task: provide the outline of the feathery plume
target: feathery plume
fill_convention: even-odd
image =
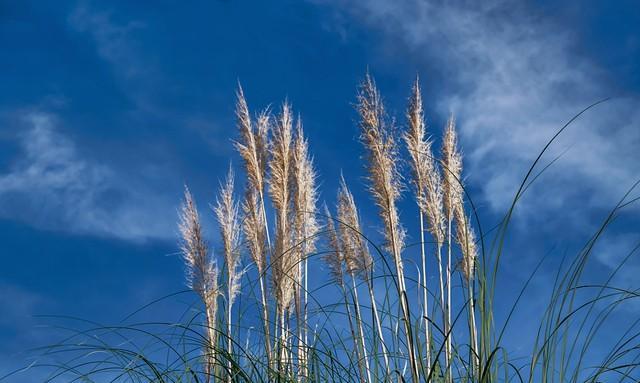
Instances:
[[[406,300],[406,289],[401,255],[404,239],[404,232],[399,219],[396,203],[400,195],[401,187],[400,176],[398,170],[398,156],[397,149],[393,135],[393,124],[387,121],[381,97],[371,76],[367,73],[364,80],[359,89],[357,109],[360,115],[360,121],[361,139],[367,151],[367,161],[370,184],[369,188],[380,211],[380,215],[385,225],[385,235],[387,242],[387,247],[393,255],[394,262],[398,279],[398,295],[403,315],[404,328],[407,342],[408,353],[413,381],[419,381],[418,363],[415,353],[412,332],[410,325],[411,321],[408,304]]]
[[[443,139],[442,160],[443,168],[443,179],[444,207],[448,217],[454,217],[455,206],[461,202],[463,189],[461,183],[462,159],[457,147],[457,136],[455,128],[455,121],[452,115],[448,120]]]
[[[422,212],[426,214],[426,207],[425,182],[428,177],[428,167],[429,163],[426,161],[431,155],[431,143],[426,137],[426,129],[424,121],[421,92],[416,78],[412,91],[406,116],[409,123],[409,129],[403,135],[411,160],[411,165],[413,176],[412,180],[415,187],[417,202]]]
[[[360,121],[361,139],[367,151],[367,164],[370,184],[369,188],[380,210],[380,215],[385,225],[385,234],[388,247],[395,257],[399,256],[400,250],[403,246],[405,234],[400,222],[396,206],[396,202],[400,195],[401,185],[397,160],[398,156],[396,144],[393,135],[394,126],[387,121],[381,97],[371,76],[367,74],[359,89],[357,109],[360,115]]]
[[[240,263],[240,254],[239,250],[240,238],[240,228],[238,216],[238,205],[235,201],[233,196],[234,190],[234,173],[230,166],[226,181],[220,191],[214,211],[220,228],[225,260],[225,264],[227,268],[229,281],[230,282],[228,299],[231,306],[240,289],[240,285],[241,273],[239,269]]]
[[[451,275],[452,253],[452,226],[455,218],[454,214],[455,206],[461,203],[462,197],[462,186],[460,180],[462,168],[461,156],[458,151],[454,117],[452,115],[448,120],[443,139],[442,155],[443,179],[444,208],[446,213],[447,221],[447,248],[448,252],[446,274],[447,297],[446,312],[445,331],[449,331],[451,323]],[[453,382],[451,361],[452,357],[452,341],[450,336],[447,340],[445,353],[447,362],[447,381],[451,383]]]
[[[255,189],[251,188],[245,192],[245,199],[242,205],[243,213],[244,211],[243,231],[247,240],[247,244],[251,258],[256,265],[259,275],[263,275],[266,264],[266,235],[264,227],[264,216],[263,211],[260,206],[259,194]]]
[[[243,159],[248,180],[247,189],[245,193],[245,200],[242,207],[246,217],[243,227],[248,240],[249,249],[252,259],[256,264],[259,272],[263,273],[266,262],[266,254],[264,246],[265,238],[268,242],[268,235],[263,202],[264,184],[268,154],[268,132],[270,121],[268,110],[265,110],[258,115],[254,130],[247,103],[241,86],[239,84],[237,92],[236,112],[238,129],[240,133],[240,140],[234,145]]]
[[[341,244],[338,235],[332,216],[327,206],[325,204],[324,208],[326,219],[326,228],[328,237],[329,247],[333,250],[327,252],[323,257],[323,259],[328,266],[330,274],[335,283],[341,284],[344,277],[344,257]]]
[[[421,210],[427,217],[429,231],[440,245],[444,241],[445,225],[443,209],[443,202],[442,179],[432,149],[433,142],[426,137],[426,127],[424,121],[421,92],[416,78],[409,101],[407,116],[409,123],[409,130],[403,135],[410,155],[413,174],[413,181],[416,191],[417,202]]]
[[[185,185],[184,200],[181,208],[179,226],[182,239],[181,245],[182,255],[186,265],[186,274],[187,286],[201,295],[204,291],[206,286],[205,272],[208,266],[208,247],[203,237],[199,216],[195,203],[189,190]]]
[[[460,247],[462,255],[459,263],[462,274],[467,284],[469,303],[468,309],[469,315],[469,329],[470,333],[471,347],[473,374],[479,372],[479,359],[476,352],[478,348],[477,333],[477,329],[475,317],[474,283],[473,283],[475,272],[475,264],[477,256],[477,251],[475,235],[470,218],[465,214],[464,207],[464,199],[461,197],[456,200],[454,208],[455,219],[457,223],[456,228],[456,239]]]
[[[343,176],[341,176],[340,187],[337,199],[337,216],[339,223],[339,230],[343,245],[343,250],[346,269],[349,274],[359,275],[367,279],[368,275],[371,270],[373,262],[366,243],[362,236],[361,231],[357,208],[352,194],[347,186]]]
[[[475,261],[477,257],[477,251],[475,233],[470,223],[470,218],[465,215],[463,206],[460,203],[455,209],[457,225],[456,229],[456,239],[462,251],[461,265],[461,269],[466,281],[470,283],[474,279]]]
[[[412,90],[406,115],[410,128],[403,135],[410,155],[416,199],[419,210],[420,231],[421,267],[423,300],[422,313],[425,332],[426,354],[427,374],[431,365],[431,360],[428,301],[427,276],[427,265],[424,234],[425,230],[424,217],[427,216],[428,230],[432,233],[438,244],[436,255],[439,265],[439,269],[441,272],[440,258],[440,248],[443,236],[443,231],[437,229],[443,224],[441,215],[442,201],[439,183],[439,175],[431,149],[432,143],[426,136],[426,129],[424,118],[421,93],[417,76]],[[442,280],[442,271],[439,278]]]
[[[306,348],[305,344],[307,339],[306,323],[307,319],[308,279],[307,271],[308,263],[307,256],[315,250],[316,236],[318,229],[316,216],[317,191],[315,186],[316,176],[313,166],[313,161],[308,152],[308,143],[304,136],[301,120],[298,116],[296,130],[296,136],[294,141],[292,154],[293,174],[293,223],[294,243],[296,247],[294,252],[297,265],[296,301],[296,312],[298,331],[298,355],[300,367],[300,375],[307,376]]]
[[[213,260],[209,257],[207,244],[204,239],[196,204],[188,188],[185,185],[184,199],[179,216],[179,228],[182,238],[181,245],[182,255],[185,262],[187,285],[200,296],[205,306],[205,313],[207,321],[207,339],[208,343],[205,347],[205,372],[208,380],[213,369],[215,361],[216,339],[216,319],[217,315],[219,290],[218,279],[219,271]]]
[[[230,165],[226,181],[222,187],[218,196],[216,205],[213,210],[217,218],[220,229],[224,252],[224,257],[227,270],[227,352],[231,355],[233,348],[232,334],[231,330],[232,316],[232,309],[234,301],[240,290],[240,285],[242,273],[239,269],[240,263],[240,254],[239,250],[240,234],[241,231],[238,220],[238,205],[234,200],[234,174]],[[232,377],[230,373],[226,381],[231,382]],[[228,361],[228,368],[231,372],[231,361]]]
[[[242,89],[239,84],[237,94],[236,112],[238,129],[240,133],[240,140],[234,144],[243,159],[247,176],[247,182],[244,201],[242,207],[245,217],[243,224],[243,230],[247,240],[247,244],[251,258],[257,267],[260,287],[266,352],[268,365],[270,364],[271,356],[271,346],[269,316],[269,311],[267,305],[267,289],[265,281],[266,277],[267,250],[271,250],[268,225],[266,218],[264,196],[264,184],[267,170],[268,148],[268,133],[270,122],[270,115],[267,108],[257,115],[254,129],[245,97]]]
[[[257,121],[255,130],[252,125],[248,106],[242,89],[239,85],[237,93],[236,113],[238,129],[240,133],[240,141],[235,142],[235,146],[244,161],[248,179],[250,185],[261,193],[264,189],[264,181],[266,172],[267,150],[267,138],[269,123],[269,113],[265,111],[258,115]]]
[[[292,239],[289,226],[291,205],[291,180],[293,171],[291,162],[293,141],[292,140],[292,118],[289,104],[285,102],[280,115],[274,128],[272,147],[272,156],[269,164],[271,172],[270,183],[270,193],[276,213],[276,230],[275,251],[272,261],[272,278],[278,309],[281,314],[288,310],[293,300],[297,269],[295,260],[290,251]]]
[[[308,145],[303,132],[301,119],[299,116],[296,123],[296,133],[291,154],[292,172],[292,201],[293,207],[292,218],[293,245],[295,246],[291,253],[294,259],[296,269],[295,292],[295,306],[298,337],[299,376],[307,376],[306,348],[305,344],[306,334],[306,324],[307,313],[306,308],[308,279],[307,274],[307,257],[309,253],[315,250],[316,234],[318,229],[315,215],[316,201],[315,173],[312,160],[308,152]]]
[[[185,185],[184,202],[181,208],[179,224],[179,228],[182,239],[181,248],[183,258],[187,267],[186,272],[187,286],[200,295],[202,299],[206,301],[210,299],[210,293],[218,293],[217,276],[217,268],[214,261],[208,256],[208,246],[203,237],[199,216],[195,202],[188,188]]]
[[[442,177],[432,154],[425,160],[427,163],[427,176],[425,180],[425,210],[428,223],[428,230],[434,238],[439,246],[443,244],[446,230],[445,225],[445,219],[443,209],[443,192]]]
[[[313,161],[308,152],[308,143],[304,136],[301,122],[298,117],[296,132],[296,137],[293,146],[292,157],[294,181],[294,196],[293,200],[294,210],[294,230],[296,234],[296,244],[300,246],[304,255],[309,253],[315,250],[315,235],[318,230],[318,226],[316,218],[317,189],[315,185],[316,181],[316,175],[313,166]]]

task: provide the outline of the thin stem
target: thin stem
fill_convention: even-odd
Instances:
[[[263,312],[263,316],[265,336],[265,345],[267,356],[267,366],[271,367],[271,342],[269,334],[269,328],[270,326],[268,320],[268,308],[266,292],[266,287],[264,281],[264,277],[262,274],[259,278],[259,282],[261,294],[261,301]]]
[[[446,326],[447,320],[446,316],[445,295],[444,283],[443,278],[444,280],[444,274],[442,264],[442,244],[438,242],[437,247],[437,258],[439,271],[440,299],[440,304],[442,312],[443,318],[443,327],[446,333]],[[445,346],[445,358],[448,354],[448,351]]]
[[[446,343],[447,349],[447,374],[449,383],[453,382],[451,361],[452,359],[451,325],[451,264],[452,254],[451,235],[452,223],[451,214],[448,212],[448,255],[446,272],[447,286],[447,304],[446,308],[447,314],[446,313],[447,320],[445,324],[445,334],[448,335]]]
[[[266,286],[264,280],[267,276],[263,273],[260,273],[260,284],[263,296],[262,298],[263,308],[265,335],[265,344],[267,356],[267,365],[271,366],[270,362],[272,353],[271,348],[270,326],[269,313],[266,296]],[[272,246],[270,238],[268,221],[267,220],[263,190],[259,190],[261,208],[263,218],[270,259],[272,258]],[[265,262],[266,267],[267,262]]]
[[[405,280],[403,271],[401,253],[395,237],[396,229],[393,225],[393,220],[389,217],[390,226],[389,230],[392,248],[398,281],[398,290],[400,303],[403,314],[405,334],[407,339],[407,344],[409,359],[411,366],[412,377],[414,382],[419,382],[419,376],[417,362],[414,351],[413,339],[411,333],[411,324],[407,301],[406,298],[407,294],[406,293]],[[388,196],[387,206],[393,206],[392,202]],[[389,210],[386,214],[390,214]]]
[[[370,383],[372,382],[371,377],[369,360],[364,337],[364,333],[362,325],[362,318],[360,309],[359,301],[355,276],[352,272],[351,276],[353,291],[354,302],[356,318],[356,323],[357,321],[361,346],[363,351],[363,355],[367,377],[367,382]]]
[[[208,344],[205,348],[205,354],[206,362],[205,366],[206,380],[207,383],[211,380],[212,375],[215,377],[215,374],[212,374],[215,365],[215,346],[216,342],[215,321],[215,315],[211,311],[211,309],[207,307],[206,309],[207,329],[207,336]],[[215,378],[213,379],[215,382]]]
[[[296,326],[298,342],[297,348],[298,366],[299,367],[298,382],[302,381],[301,380],[301,375],[303,375],[304,363],[303,337],[302,332],[302,310],[301,291],[300,289],[302,285],[301,281],[302,275],[302,263],[298,262],[297,266],[298,270],[298,281],[296,281],[295,292]]]
[[[475,315],[475,308],[473,286],[473,279],[469,279],[467,284],[468,288],[469,300],[469,318],[470,322],[469,324],[470,328],[471,348],[472,365],[473,367],[472,374],[477,374],[479,371],[479,362],[477,354],[478,345],[477,344],[477,333]]]
[[[305,256],[304,261],[304,291],[303,298],[304,296],[303,305],[303,311],[304,319],[303,321],[304,325],[303,332],[304,336],[303,345],[304,350],[305,370],[305,378],[308,374],[308,318],[308,257]]]
[[[426,359],[427,370],[426,373],[428,377],[430,372],[431,362],[430,338],[429,333],[428,306],[428,296],[427,281],[426,260],[425,243],[424,232],[424,220],[422,211],[420,209],[420,238],[422,267],[423,291],[423,318],[425,329],[425,337]]]
[[[346,289],[342,280],[339,283],[343,294],[346,311],[351,333],[353,339],[355,343],[357,338],[352,318],[351,311],[347,298]],[[365,377],[364,379],[365,373],[364,368],[362,364],[364,358],[362,357],[361,353],[360,348],[357,343],[355,345],[357,356],[358,367],[360,371],[360,382],[365,383]]]
[[[284,312],[279,313],[280,319],[280,344],[279,371],[280,375],[284,375],[286,368],[286,341],[287,337],[285,325],[285,316]]]
[[[379,316],[378,310],[373,287],[373,284],[370,279],[367,279],[368,289],[372,306],[372,309],[376,324],[379,340],[381,344],[383,357],[384,358],[385,366],[387,377],[389,379],[391,374],[389,361],[388,356],[388,351],[385,342],[383,334],[381,322]]]
[[[231,360],[232,350],[232,336],[231,332],[232,314],[232,305],[231,301],[232,301],[231,297],[232,293],[232,280],[231,275],[228,279],[228,299],[227,322],[227,351],[229,360],[228,363],[228,370],[227,375],[228,377],[227,382],[231,383],[232,379],[232,364]]]

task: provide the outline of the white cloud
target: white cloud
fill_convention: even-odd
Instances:
[[[569,31],[510,3],[500,1],[484,2],[416,1],[399,2],[376,1],[358,2],[328,1],[341,11],[345,10],[371,28],[382,31],[389,46],[406,48],[440,72],[435,75],[445,80],[445,89],[433,89],[428,93],[439,99],[436,106],[442,117],[454,112],[457,118],[464,148],[469,182],[481,188],[483,200],[495,211],[504,211],[527,169],[549,138],[568,120],[586,106],[602,98],[617,95],[603,80],[603,71],[592,62],[572,52],[576,37]],[[640,101],[628,98],[613,100],[587,113],[563,134],[546,158],[549,162],[556,154],[569,149],[521,203],[519,216],[534,219],[542,212],[559,211],[581,225],[583,211],[596,207],[610,207],[640,175],[638,166],[640,155]]]
[[[142,240],[148,238],[168,238],[174,235],[173,213],[175,208],[168,198],[117,172],[109,166],[82,157],[74,143],[56,128],[54,115],[30,112],[25,115],[23,123],[26,128],[19,138],[22,154],[14,160],[8,172],[0,175],[0,216],[21,221],[45,229],[110,236],[130,240]]]
[[[88,34],[95,41],[98,54],[104,59],[117,67],[125,77],[133,77],[141,74],[141,70],[142,66],[138,57],[135,53],[134,41],[131,37],[131,33],[140,28],[144,28],[144,23],[137,21],[130,21],[121,25],[112,21],[112,13],[104,11],[97,11],[89,8],[84,4],[75,8],[68,18],[70,25],[79,32]]]
[[[598,261],[612,271],[620,268],[616,273],[616,278],[614,278],[614,285],[622,287],[633,287],[637,282],[637,275],[640,270],[640,266],[637,262],[633,262],[637,257],[640,238],[637,234],[623,233],[619,233],[606,236],[597,242],[593,249],[593,253]],[[607,278],[611,275],[607,272],[606,276]]]

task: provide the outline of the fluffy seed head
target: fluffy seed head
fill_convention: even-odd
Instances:
[[[229,296],[228,298],[231,305],[240,288],[241,273],[239,269],[240,263],[240,228],[238,216],[238,205],[234,199],[234,175],[231,166],[226,180],[220,191],[214,211],[218,222],[223,245],[225,264],[227,268],[229,280]]]
[[[215,329],[218,306],[218,297],[220,293],[218,280],[219,271],[214,261],[209,257],[208,246],[204,239],[196,204],[189,190],[185,184],[184,201],[179,212],[179,229],[182,237],[181,244],[182,255],[186,266],[187,285],[200,296],[205,306],[205,312],[207,320],[207,334],[208,346],[204,348],[207,355],[205,366],[205,371],[211,371],[215,362],[214,356],[216,333]]]
[[[462,158],[457,146],[457,135],[455,129],[455,120],[451,116],[447,123],[443,139],[442,157],[443,177],[444,207],[448,217],[454,217],[454,211],[455,207],[462,199],[462,195],[463,189],[461,184]]]
[[[359,220],[357,208],[352,194],[348,188],[342,176],[337,201],[337,205],[339,232],[342,245],[343,254],[347,272],[353,275],[359,275],[366,279],[371,270],[373,262],[366,243],[362,235]]]
[[[295,260],[291,253],[292,234],[289,227],[291,204],[291,182],[293,175],[293,171],[291,162],[293,141],[292,140],[292,118],[289,104],[285,102],[282,107],[282,111],[274,127],[270,164],[271,176],[269,181],[270,185],[269,191],[276,213],[276,228],[275,249],[272,261],[272,278],[278,309],[281,313],[289,309],[293,300],[297,269]]]
[[[463,205],[461,204],[456,205],[455,212],[457,224],[456,229],[456,239],[462,251],[462,256],[460,264],[461,268],[461,271],[467,282],[469,282],[474,279],[475,265],[477,257],[477,250],[475,234],[473,228],[470,223],[470,218],[465,215]]]
[[[307,255],[315,250],[315,236],[318,230],[316,215],[317,192],[316,185],[316,175],[313,166],[313,161],[308,152],[308,143],[304,136],[301,120],[298,118],[296,133],[296,137],[294,142],[292,155],[294,182],[294,194],[293,198],[295,243],[301,252],[301,258]]]
[[[425,161],[430,154],[430,143],[426,137],[426,129],[423,114],[421,92],[416,78],[409,101],[409,104],[406,115],[409,129],[403,135],[410,157],[413,176],[413,183],[416,190],[416,195],[418,204],[423,213],[426,211],[425,181],[427,179],[428,165]]]
[[[249,184],[261,193],[264,188],[264,182],[266,170],[267,154],[267,137],[269,125],[269,115],[267,110],[258,115],[255,130],[253,127],[247,103],[242,89],[239,85],[237,93],[236,113],[238,130],[240,134],[240,140],[234,144],[244,162]]]
[[[398,156],[396,144],[394,138],[394,128],[392,122],[387,121],[381,97],[372,78],[367,74],[359,89],[357,110],[360,116],[360,124],[361,138],[366,150],[368,173],[370,184],[370,190],[380,210],[380,215],[385,225],[385,235],[387,242],[387,246],[397,257],[403,245],[404,237],[404,231],[401,226],[396,206],[396,202],[400,195],[401,189],[401,183],[398,168]]]
[[[445,223],[443,208],[443,191],[442,178],[435,159],[431,156],[425,160],[429,163],[428,167],[427,176],[425,180],[425,207],[428,224],[428,230],[437,242],[439,244],[444,243]]]
[[[344,256],[342,248],[334,222],[330,212],[325,204],[326,228],[329,245],[332,251],[328,251],[323,257],[323,259],[328,266],[332,279],[339,284],[343,283],[344,273],[343,265],[344,263]]]
[[[203,300],[208,307],[216,302],[218,292],[218,270],[214,262],[209,256],[208,246],[204,238],[196,205],[192,195],[185,185],[184,199],[179,216],[179,228],[181,236],[181,251],[186,267],[186,277],[188,287],[195,291]]]
[[[259,194],[254,188],[248,188],[245,194],[245,199],[242,206],[244,214],[243,226],[243,230],[247,243],[249,253],[258,270],[259,275],[264,272],[266,264],[266,233],[264,223],[265,221],[263,211],[260,205]]]
[[[428,223],[428,229],[438,243],[442,243],[444,239],[444,228],[442,182],[440,173],[432,151],[432,143],[426,136],[426,127],[424,119],[421,93],[417,78],[412,90],[406,115],[409,124],[409,128],[404,137],[410,156],[413,173],[413,182],[416,192],[417,202],[422,212],[426,215]]]

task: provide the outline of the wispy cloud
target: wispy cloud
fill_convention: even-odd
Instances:
[[[130,240],[141,240],[149,238],[168,238],[174,235],[173,214],[173,205],[168,198],[140,183],[123,175],[109,166],[81,156],[76,145],[57,128],[55,116],[38,112],[28,112],[22,118],[23,133],[18,138],[22,152],[14,159],[8,172],[0,175],[0,217],[15,219],[45,229],[109,236]]]
[[[405,49],[438,72],[423,75],[442,78],[445,85],[443,89],[433,89],[428,93],[437,99],[436,108],[443,117],[452,112],[457,116],[466,155],[466,165],[470,183],[480,188],[483,199],[494,211],[503,211],[511,199],[525,172],[543,146],[562,125],[587,105],[605,97],[619,95],[604,80],[605,73],[594,63],[576,53],[574,44],[577,37],[568,30],[527,8],[501,1],[479,2],[417,1],[401,2],[372,1],[364,2],[328,1],[341,12],[346,11],[368,27],[381,31],[391,49]],[[640,175],[640,103],[637,98],[618,98],[598,107],[576,122],[553,147],[542,166],[566,150],[561,159],[545,174],[543,179],[520,204],[519,217],[531,220],[549,216],[545,213],[562,211],[563,219],[570,218],[573,224],[584,225],[584,212],[594,208],[611,206]]]
[[[141,74],[142,64],[138,56],[135,51],[135,40],[131,38],[131,34],[140,29],[145,27],[144,23],[140,21],[130,21],[120,24],[113,21],[111,12],[105,11],[98,11],[88,7],[86,4],[81,4],[73,10],[68,19],[69,23],[76,31],[87,34],[95,41],[97,52],[102,58],[115,65],[122,75],[129,77],[133,77]]]

